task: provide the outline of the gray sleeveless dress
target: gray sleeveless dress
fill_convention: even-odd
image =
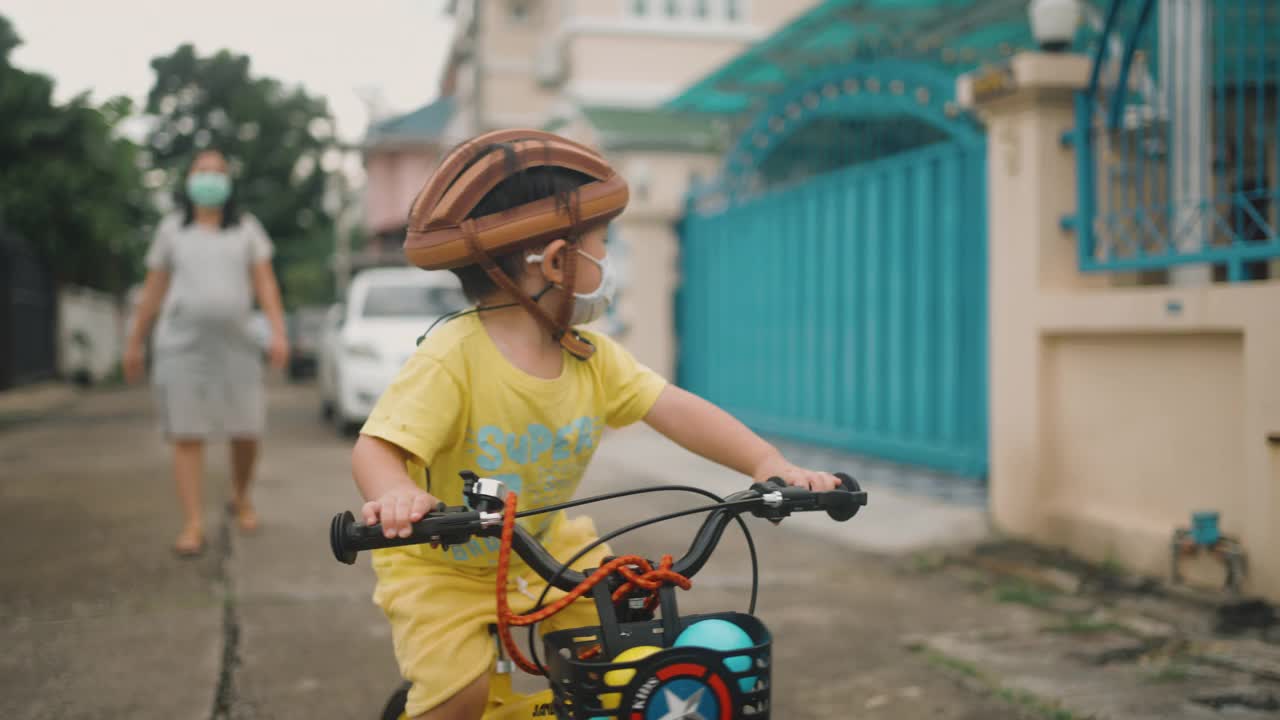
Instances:
[[[170,282],[153,338],[153,385],[162,430],[171,438],[206,439],[221,437],[252,438],[260,436],[264,427],[263,349],[252,333],[250,324],[253,305],[252,266],[270,259],[274,249],[259,221],[245,213],[239,224],[226,229],[205,227],[196,223],[183,225],[181,216],[169,216],[161,222],[146,258],[146,267],[170,272]]]

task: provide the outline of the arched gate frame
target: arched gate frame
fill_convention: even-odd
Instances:
[[[722,174],[713,185],[693,189],[682,228],[682,282],[678,308],[680,383],[730,410],[760,432],[970,477],[985,478],[987,451],[986,212],[985,137],[979,125],[954,104],[954,75],[927,64],[882,59],[874,63],[858,62],[822,69],[773,99],[750,123],[726,158]],[[759,168],[774,152],[786,152],[786,141],[813,119],[834,116],[853,119],[909,116],[942,131],[939,142],[814,176],[787,187],[761,189]]]

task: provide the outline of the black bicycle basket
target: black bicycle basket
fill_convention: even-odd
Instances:
[[[662,619],[616,625],[612,628],[588,627],[549,633],[543,638],[549,682],[553,692],[556,714],[562,720],[649,720],[678,716],[678,707],[690,715],[711,720],[769,719],[771,637],[766,627],[755,616],[730,612],[679,617],[673,627],[665,627]],[[725,619],[746,631],[754,646],[722,652],[699,647],[671,647],[673,636],[694,623],[709,619]],[[638,646],[657,646],[665,649],[633,662],[612,662],[608,659]]]

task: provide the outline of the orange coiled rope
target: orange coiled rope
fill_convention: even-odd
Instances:
[[[670,583],[688,591],[692,583],[682,575],[670,569],[674,561],[670,555],[665,555],[656,569],[643,557],[632,555],[615,558],[598,569],[570,592],[549,606],[525,615],[515,615],[510,609],[507,596],[507,580],[516,516],[517,494],[511,493],[507,495],[497,569],[497,616],[499,636],[508,653],[520,668],[529,674],[542,675],[544,671],[526,658],[515,643],[510,631],[510,626],[528,626],[542,621],[554,615],[588,592],[596,585],[616,572],[627,580],[611,597],[616,603],[637,587],[652,592],[645,606],[650,609],[658,602],[658,589]]]

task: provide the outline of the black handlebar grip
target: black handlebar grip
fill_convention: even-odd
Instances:
[[[834,473],[841,482],[841,492],[825,493],[824,506],[828,515],[834,520],[842,522],[851,519],[867,502],[866,493],[862,491],[858,482],[850,475],[843,473]]]
[[[335,516],[331,522],[330,535],[331,548],[336,559],[344,564],[354,564],[358,552],[421,543],[425,541],[420,530],[420,524],[415,524],[413,528],[414,532],[407,538],[396,537],[390,538],[384,537],[381,524],[365,525],[357,522],[349,510]]]
[[[384,537],[381,524],[365,525],[358,523],[350,511],[337,514],[331,522],[330,533],[331,550],[338,561],[347,564],[353,564],[360,551],[371,550],[435,542],[445,544],[459,544],[467,542],[480,528],[479,513],[461,508],[449,508],[442,503],[424,518],[412,524],[411,534],[407,537]]]
[[[353,564],[359,552],[402,545],[422,543],[420,538],[412,536],[408,538],[385,538],[380,524],[366,526],[356,521],[352,512],[346,511],[335,516],[331,522],[330,533],[331,550],[338,561],[347,564]]]
[[[353,512],[345,511],[334,516],[331,522],[330,531],[330,539],[331,549],[336,560],[345,564],[354,564],[359,549],[351,547],[347,540],[350,529],[355,523]]]

